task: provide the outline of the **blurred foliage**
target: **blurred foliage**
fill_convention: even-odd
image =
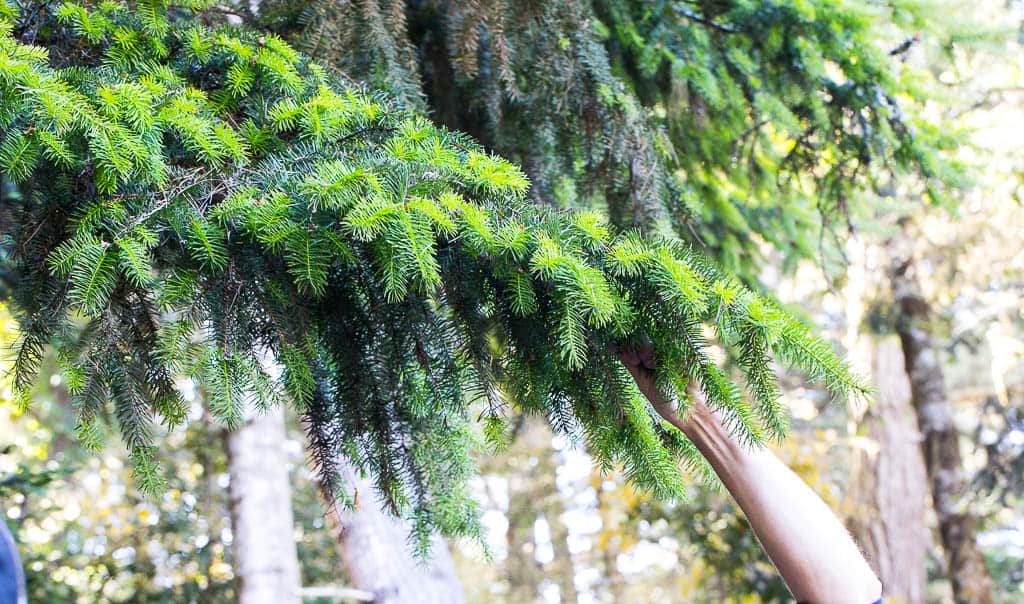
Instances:
[[[620,468],[604,474],[592,469],[587,453],[527,419],[512,446],[485,463],[481,479],[484,519],[495,560],[488,561],[470,548],[455,549],[469,602],[508,603],[531,602],[635,602],[648,598],[665,602],[755,604],[791,601],[788,592],[738,509],[725,492],[699,484],[690,488],[687,502],[662,502],[622,481]],[[838,505],[838,475],[824,469],[829,449],[837,444],[835,431],[796,431],[779,453],[831,505]]]
[[[745,604],[790,602],[791,595],[764,552],[745,517],[727,493],[717,489],[694,488],[688,501],[680,504],[664,504],[645,497],[638,497],[628,509],[624,530],[635,532],[637,539],[659,542],[668,537],[680,541],[681,558],[679,566],[690,581],[685,584],[679,601]],[[837,487],[823,469],[836,436],[823,430],[805,430],[795,432],[776,452],[806,483],[834,509],[838,509]]]
[[[11,387],[6,378],[0,390],[0,506],[21,548],[30,602],[60,603],[208,603],[233,601],[236,596],[232,560],[227,468],[221,428],[208,421],[191,421],[186,429],[159,435],[159,459],[167,469],[168,488],[160,498],[144,498],[134,484],[124,451],[116,442],[95,454],[84,452],[73,439],[74,417],[61,382],[48,364],[34,393],[32,409],[22,412],[11,401]],[[336,583],[339,565],[332,538],[325,528],[322,509],[303,459],[301,445],[296,441],[291,461],[295,528],[304,585]],[[9,348],[15,336],[11,318],[0,308],[0,347]]]

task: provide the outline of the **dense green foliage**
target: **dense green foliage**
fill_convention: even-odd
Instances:
[[[725,0],[671,1],[573,0],[564,2],[441,0],[334,3],[311,1],[264,3],[260,20],[296,42],[315,58],[386,90],[450,128],[467,132],[504,156],[520,162],[533,183],[531,197],[543,203],[605,210],[615,226],[655,230],[667,221],[678,237],[700,246],[724,268],[750,284],[759,280],[764,242],[769,242],[791,260],[822,255],[832,231],[844,228],[861,189],[889,187],[895,174],[911,172],[928,198],[940,197],[955,173],[934,150],[956,144],[949,133],[916,116],[925,78],[886,51],[905,41],[891,21],[917,29],[928,7],[918,2],[836,2],[832,0]]]
[[[419,544],[436,528],[451,534],[476,534],[475,508],[465,483],[474,470],[468,454],[475,441],[468,405],[479,404],[489,437],[500,442],[508,407],[546,415],[558,431],[583,438],[601,465],[623,464],[631,480],[665,498],[682,493],[675,462],[699,460],[688,441],[662,423],[639,395],[612,349],[624,343],[650,342],[658,356],[660,384],[676,394],[694,379],[747,443],[781,436],[786,424],[771,364],[775,357],[802,368],[837,393],[862,389],[826,345],[768,300],[746,289],[678,241],[619,231],[594,214],[543,209],[527,201],[528,180],[514,165],[485,152],[469,139],[334,77],[276,37],[218,24],[220,12],[154,1],[130,5],[53,3],[6,13],[0,43],[0,170],[14,185],[4,196],[4,262],[14,284],[11,295],[23,332],[15,368],[15,386],[26,394],[48,345],[53,346],[79,415],[78,435],[87,446],[104,440],[103,418],[112,411],[145,491],[162,487],[150,440],[154,422],[177,427],[186,415],[174,378],[185,375],[204,386],[212,413],[229,426],[238,425],[245,404],[272,405],[287,397],[302,414],[324,488],[343,501],[351,497],[333,471],[341,454],[372,475],[394,511],[414,519]],[[733,351],[746,391],[715,363],[709,337]]]

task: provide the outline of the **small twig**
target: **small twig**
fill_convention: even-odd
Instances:
[[[22,249],[26,250],[28,245],[36,236],[39,232],[42,227],[47,221],[45,220],[40,220],[40,221],[35,228],[31,234],[22,244]]]
[[[18,37],[20,38],[31,26],[40,12],[46,9],[52,0],[47,0],[36,5],[31,12],[23,21],[19,26],[19,32]],[[34,42],[35,36],[34,31],[32,38],[28,42]]]
[[[914,44],[918,43],[921,39],[921,35],[918,33],[906,39],[899,45],[889,51],[888,54],[890,56],[905,55]]]
[[[736,137],[731,147],[730,156],[735,156],[738,152],[738,148],[743,145],[747,137],[760,130],[761,127],[767,124],[767,120],[761,120],[746,129],[746,130]]]
[[[736,34],[741,32],[737,29],[714,21],[703,16],[681,7],[676,7],[676,12],[685,18],[701,24],[723,33]]]
[[[116,234],[113,239],[117,240],[126,235],[135,228],[142,224],[152,216],[171,203],[172,197],[168,197],[158,202],[154,206],[144,213],[138,216]]]
[[[246,19],[250,16],[226,7],[217,6],[213,6],[202,9],[200,12],[221,14],[229,16],[234,16],[242,19]]]
[[[380,124],[373,124],[354,131],[344,136],[340,137],[337,141],[339,143],[344,143],[354,138],[375,130],[384,133],[394,133],[397,129],[393,127],[384,126]]]

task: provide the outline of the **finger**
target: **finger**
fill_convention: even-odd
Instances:
[[[634,348],[637,358],[637,363],[642,365],[648,369],[654,369],[656,365],[654,349],[648,345],[638,347]]]

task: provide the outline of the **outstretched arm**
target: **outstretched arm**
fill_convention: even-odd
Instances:
[[[717,416],[706,406],[703,393],[693,384],[687,391],[693,403],[684,419],[678,415],[672,402],[665,398],[654,385],[652,352],[648,349],[630,349],[622,354],[623,362],[660,415],[683,432],[700,450],[745,514],[763,547],[798,602],[817,604],[871,604],[881,597],[882,586],[847,531],[823,501],[794,473],[767,449],[747,449],[735,441]]]

